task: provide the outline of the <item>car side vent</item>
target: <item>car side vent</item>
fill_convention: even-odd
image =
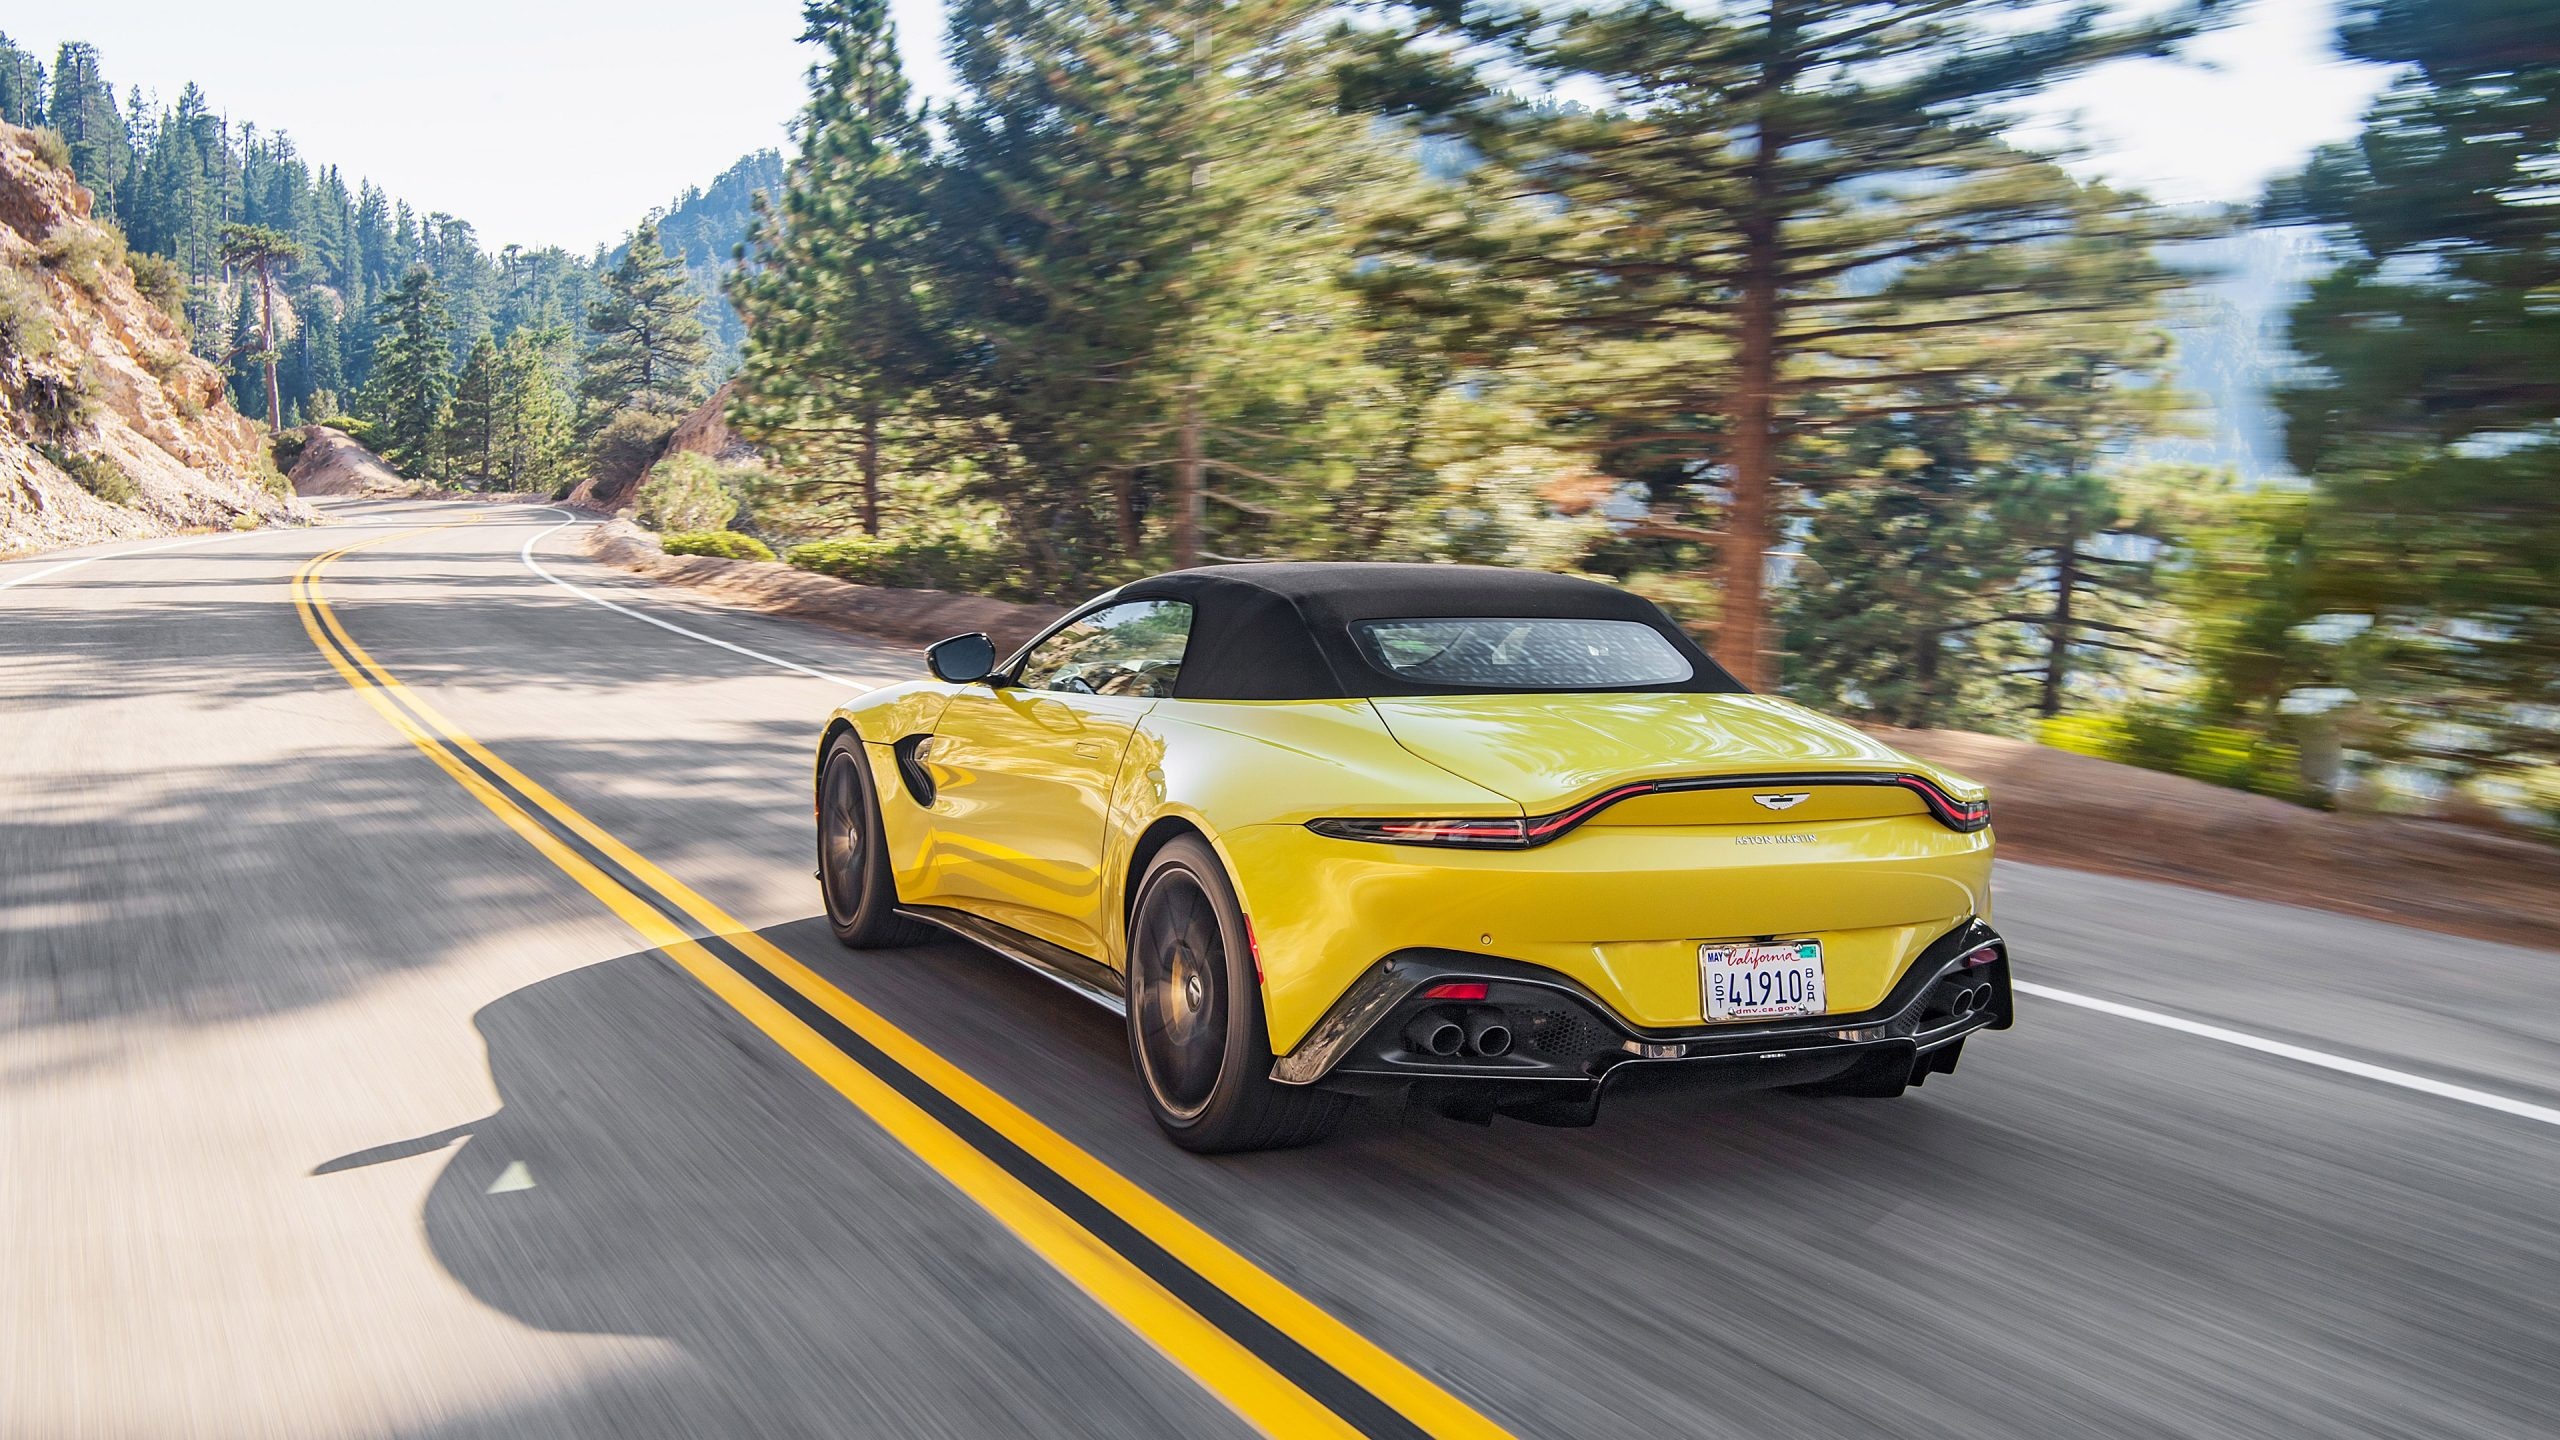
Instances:
[[[924,733],[904,737],[895,742],[892,747],[897,769],[908,792],[919,806],[929,807],[933,804],[936,794],[935,782],[926,761],[926,755],[933,737]]]

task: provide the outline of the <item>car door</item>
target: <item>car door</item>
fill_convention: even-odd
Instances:
[[[926,884],[934,903],[953,905],[1090,957],[1102,955],[1101,858],[1111,789],[1136,721],[1174,690],[1190,629],[1191,606],[1179,601],[1130,601],[1082,615],[1038,642],[1001,684],[966,686],[943,712],[927,754],[937,785]]]

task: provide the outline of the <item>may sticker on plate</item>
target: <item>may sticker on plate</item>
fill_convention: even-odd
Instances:
[[[1707,1019],[1711,1020],[1789,1017],[1824,1013],[1824,962],[1819,940],[1770,943],[1738,944],[1702,944],[1699,953]]]

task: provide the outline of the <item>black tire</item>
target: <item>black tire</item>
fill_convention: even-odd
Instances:
[[[830,743],[821,762],[817,783],[818,871],[828,919],[838,941],[849,948],[876,949],[913,946],[935,938],[932,927],[896,914],[897,897],[885,850],[876,791],[860,739],[849,731],[838,734]]]
[[[1335,1128],[1350,1103],[1345,1095],[1275,1083],[1260,990],[1240,907],[1213,850],[1196,836],[1173,839],[1149,862],[1131,912],[1127,1025],[1133,1061],[1155,1119],[1174,1142],[1195,1152],[1212,1153],[1290,1148],[1318,1142]]]

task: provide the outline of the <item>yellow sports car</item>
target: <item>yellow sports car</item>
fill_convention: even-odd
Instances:
[[[940,928],[985,945],[1123,1013],[1144,1094],[1167,1134],[1196,1151],[1272,1148],[1320,1139],[1357,1095],[1400,1095],[1464,1118],[1589,1124],[1605,1091],[1637,1076],[1886,1097],[1954,1067],[1966,1036],[2012,1020],[2006,947],[1989,923],[1992,839],[1984,790],[1785,701],[1746,693],[1653,604],[1608,585],[1548,574],[1449,565],[1256,563],[1174,572],[1127,585],[1085,604],[1006,660],[983,634],[946,639],[926,652],[933,679],[880,688],[834,713],[815,768],[820,876],[830,922],[849,947],[910,945]]]

